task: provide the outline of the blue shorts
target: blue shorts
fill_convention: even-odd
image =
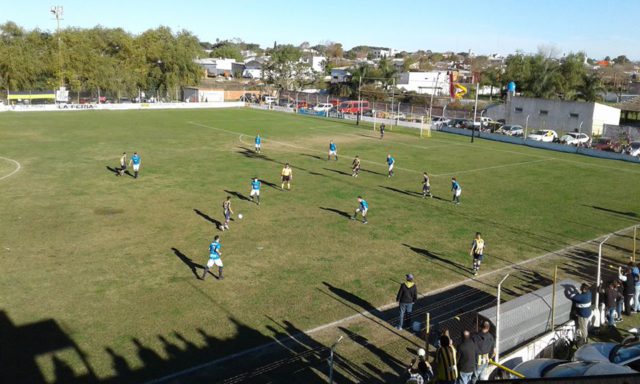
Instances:
[[[475,254],[475,252],[473,256],[474,260],[483,261],[483,254]]]

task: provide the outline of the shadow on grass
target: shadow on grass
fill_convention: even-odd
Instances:
[[[194,276],[198,279],[200,279],[200,276],[198,274],[197,269],[204,269],[204,266],[194,262],[192,260],[179,250],[174,247],[170,248],[178,258],[190,269]]]
[[[224,190],[227,194],[232,195],[241,200],[242,200],[250,202],[253,201],[248,197],[239,192],[235,191],[228,190]]]
[[[301,153],[300,156],[304,156],[312,158],[319,160],[326,160],[326,159],[320,156],[316,155],[309,154],[303,153]]]
[[[362,172],[373,174],[386,177],[389,175],[379,172],[374,171],[362,168],[361,171]]]
[[[447,259],[441,256],[426,249],[414,247],[410,245],[402,243],[402,245],[410,249],[414,252],[425,257],[428,260],[433,261],[437,264],[450,270],[457,273],[462,272],[467,273],[471,273],[473,272],[472,268],[468,268],[456,262]]]
[[[332,208],[320,207],[319,208],[319,209],[335,213],[346,218],[351,219],[352,216],[347,212]]]
[[[583,205],[585,206],[593,208],[593,209],[617,215],[625,216],[631,218],[637,218],[638,214],[634,212],[628,211],[620,211],[598,206],[588,205]]]
[[[351,174],[340,170],[333,169],[327,168],[322,168],[325,170],[336,173],[342,175],[347,176],[351,176]]]
[[[221,228],[222,224],[221,222],[213,218],[197,209],[194,208],[193,211],[198,215],[207,221],[215,225],[217,229]]]
[[[114,173],[115,176],[119,176],[119,172],[118,168],[113,168],[109,166],[106,166],[106,169],[113,173]],[[125,170],[124,174],[125,174],[131,177],[133,177],[135,176],[128,171],[130,170]]]
[[[281,191],[282,189],[277,184],[267,181],[263,179],[259,179],[260,182],[276,190]]]

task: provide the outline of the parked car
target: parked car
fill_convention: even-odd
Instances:
[[[640,341],[635,341],[619,343],[605,342],[599,342],[584,345],[577,350],[574,355],[574,360],[580,361],[612,363],[621,366],[625,366],[635,370],[640,370]]]
[[[523,136],[524,134],[524,130],[522,126],[518,125],[504,125],[497,131],[500,133],[509,136]]]
[[[633,141],[635,142],[631,142],[627,148],[627,153],[632,156],[640,156],[640,141]]]
[[[629,367],[617,365],[609,362],[595,361],[573,361],[575,362],[551,359],[534,359],[521,363],[515,367],[514,371],[523,374],[527,379],[534,378],[556,378],[571,377],[594,376],[622,374],[636,374],[638,372]]]
[[[572,133],[567,133],[567,134],[560,137],[560,142],[564,144],[571,145],[584,145],[588,143],[590,139],[591,138],[587,135],[583,133],[571,132]]]
[[[264,103],[268,104],[272,104],[277,103],[278,98],[271,96],[263,96],[262,99]]]
[[[321,103],[314,106],[313,110],[317,112],[327,112],[334,108],[333,104],[329,103]]]
[[[399,120],[406,120],[406,115],[402,112],[398,112],[400,113],[389,113],[388,118],[388,119]]]
[[[536,141],[549,142],[553,142],[557,140],[558,136],[556,132],[552,130],[545,129],[543,130],[539,130],[532,133],[527,136],[528,139]]]
[[[306,101],[299,101],[297,104],[297,109],[306,109],[310,107]]]
[[[607,151],[614,151],[616,146],[615,145],[612,139],[607,137],[601,137],[593,141],[591,147],[595,149]]]
[[[444,117],[434,116],[432,119],[432,125],[434,128],[438,128],[444,126],[446,126],[450,121],[450,119]]]

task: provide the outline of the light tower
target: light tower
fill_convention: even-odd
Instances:
[[[61,39],[60,30],[60,21],[62,20],[63,12],[63,6],[51,6],[50,12],[55,18],[57,22],[57,28],[56,30],[58,46],[58,55],[59,77],[59,86],[62,87],[64,86],[64,81],[62,65]]]

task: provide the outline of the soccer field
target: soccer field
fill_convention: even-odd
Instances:
[[[435,132],[431,138],[419,138],[416,131],[388,128],[382,141],[370,126],[357,127],[353,123],[247,109],[171,111],[108,111],[0,114],[0,305],[3,335],[9,335],[8,349],[21,349],[8,372],[53,383],[63,375],[118,382],[150,379],[265,342],[277,334],[276,323],[288,322],[302,331],[354,313],[326,294],[328,288],[339,289],[370,305],[379,306],[394,300],[397,287],[407,273],[414,273],[420,293],[470,277],[468,249],[476,231],[482,232],[487,248],[483,273],[635,224],[640,213],[640,169],[637,165],[511,145]],[[197,280],[208,258],[208,245],[217,233],[221,236],[225,280]],[[140,152],[142,163],[140,178],[116,177],[112,171],[122,152]],[[232,221],[230,231],[220,232],[214,223],[223,220],[221,205],[227,195],[233,196],[233,210],[245,217]],[[369,225],[348,219],[357,206],[356,196],[361,195],[369,202]],[[240,197],[249,195],[251,177],[263,179],[260,207]],[[280,171],[286,161],[293,166],[292,191],[280,191]],[[457,176],[463,190],[459,207],[451,204],[450,177]],[[422,171],[429,171],[434,199],[421,198]],[[351,162],[356,153],[363,161],[359,178],[351,178]],[[396,157],[395,177],[387,178],[386,154]],[[330,139],[336,143],[340,160],[326,161]],[[259,132],[263,138],[262,155],[253,154],[253,137]]]

